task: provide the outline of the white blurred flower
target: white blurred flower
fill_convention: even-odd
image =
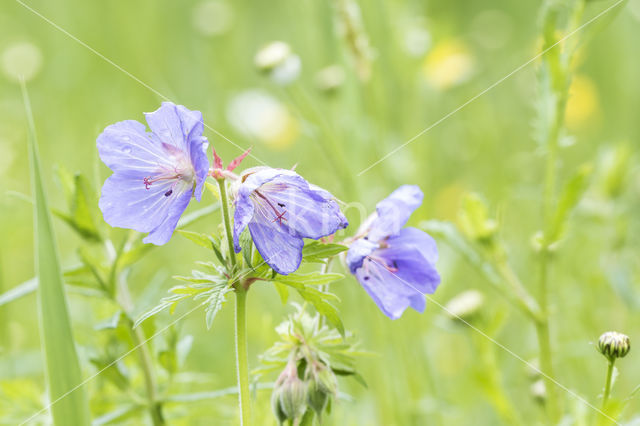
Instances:
[[[459,294],[449,301],[445,306],[445,311],[450,318],[455,319],[459,319],[466,321],[475,315],[481,308],[484,303],[484,297],[482,293],[476,290],[468,290]]]
[[[23,80],[28,81],[34,78],[40,70],[42,63],[42,55],[40,49],[35,45],[29,42],[19,42],[10,45],[2,52],[2,68],[7,77],[15,81]]]
[[[196,30],[203,35],[208,36],[216,36],[226,33],[231,27],[233,23],[234,15],[232,7],[224,1],[218,0],[208,0],[198,3],[194,8],[192,14],[192,22]]]
[[[410,56],[417,57],[423,56],[428,51],[432,44],[432,39],[427,27],[426,21],[423,17],[411,18],[406,22],[401,23],[403,30],[403,48]]]
[[[273,41],[266,45],[257,52],[254,59],[254,63],[259,70],[267,73],[272,80],[278,84],[282,85],[286,85],[292,82],[299,76],[301,69],[301,62],[300,57],[292,52],[291,48],[287,43],[280,41]]]
[[[285,105],[275,98],[262,90],[255,89],[241,92],[232,99],[227,109],[227,119],[237,130],[249,137],[257,139],[267,145],[278,149],[286,147],[292,144],[298,135],[298,124]]]
[[[333,91],[335,90],[344,83],[346,77],[344,69],[339,65],[330,65],[318,71],[315,78],[317,87],[321,90],[326,91]]]

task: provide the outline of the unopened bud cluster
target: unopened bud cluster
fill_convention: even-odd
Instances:
[[[273,411],[280,425],[289,420],[295,421],[301,419],[310,408],[314,413],[320,419],[332,396],[337,393],[337,380],[332,370],[320,362],[304,367],[303,378],[299,376],[297,362],[290,361],[276,381],[271,401]]]
[[[621,333],[610,331],[601,335],[598,341],[597,348],[600,353],[601,353],[611,362],[618,358],[622,358],[626,356],[630,350],[630,341],[629,337]]]

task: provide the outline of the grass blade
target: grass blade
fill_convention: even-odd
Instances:
[[[83,387],[73,390],[82,380],[81,372],[71,329],[57,249],[53,233],[52,222],[42,181],[34,123],[26,87],[23,82],[22,88],[28,124],[28,145],[34,205],[34,237],[36,272],[39,281],[38,294],[38,309],[43,355],[45,362],[46,382],[50,400],[52,404],[50,408],[54,425],[61,426],[91,425],[87,396]]]

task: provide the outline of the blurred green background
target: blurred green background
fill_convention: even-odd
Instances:
[[[0,7],[0,198],[0,288],[3,292],[33,277],[32,208],[19,194],[30,194],[24,109],[16,74],[27,73],[49,198],[54,208],[67,209],[55,171],[58,166],[85,174],[98,189],[110,171],[99,162],[94,140],[106,125],[125,119],[143,120],[142,112],[156,110],[163,96],[203,113],[206,124],[234,143],[205,128],[205,133],[226,162],[250,145],[256,158],[274,167],[297,167],[298,172],[348,203],[359,202],[370,212],[377,202],[402,183],[418,184],[426,194],[424,204],[411,219],[413,226],[426,219],[456,220],[462,195],[472,190],[486,197],[515,267],[527,287],[534,288],[537,271],[530,240],[539,227],[544,160],[533,136],[537,94],[537,60],[360,176],[360,172],[527,61],[538,53],[540,2],[499,0],[409,1],[167,1],[27,1],[51,23],[14,1],[6,0]],[[582,163],[592,163],[596,171],[551,272],[551,321],[557,380],[597,406],[604,381],[605,361],[591,346],[601,333],[612,328],[640,342],[640,174],[638,164],[640,60],[636,53],[640,29],[640,0],[632,0],[578,52],[566,118],[570,138],[562,145],[559,179],[564,180]],[[375,356],[357,360],[368,389],[346,379],[340,386],[354,401],[340,400],[324,424],[411,425],[492,425],[502,423],[488,399],[488,390],[472,330],[450,321],[434,303],[421,315],[409,310],[397,321],[389,321],[351,277],[331,287],[343,299],[339,306],[345,324]],[[11,424],[38,411],[45,401],[35,297],[30,295],[0,308],[0,424]],[[190,315],[179,325],[180,333],[194,335],[193,346],[175,390],[187,391],[214,390],[235,385],[231,299],[207,332],[201,310]],[[461,291],[473,288],[484,292],[486,318],[504,318],[495,339],[528,361],[538,356],[534,328],[443,242],[438,267],[444,280],[433,298],[443,304]],[[172,275],[189,273],[195,260],[209,260],[210,253],[175,235],[170,242],[139,261],[130,280],[139,310],[154,306],[173,284]],[[274,329],[288,311],[271,286],[256,284],[249,295],[250,364],[257,367],[257,356],[276,340]],[[505,389],[526,424],[537,424],[545,419],[530,389],[532,380],[523,362],[497,347],[492,347]],[[114,314],[112,306],[70,293],[69,303],[80,356],[86,361],[94,347],[104,344],[93,326]],[[236,424],[236,398],[169,405],[170,424]],[[282,76],[266,75],[253,63],[257,51],[276,39],[287,43],[295,57]],[[640,381],[640,366],[633,352],[618,364],[621,371],[614,393],[624,398]],[[76,247],[82,242],[62,221],[55,222],[63,267],[77,263]],[[117,390],[99,377],[87,385],[95,411],[102,413]],[[275,424],[269,409],[269,392],[258,391],[257,424]],[[592,417],[590,409],[562,391],[566,412]],[[601,189],[612,168],[623,176],[615,195]],[[211,216],[190,227],[201,232],[216,232],[218,216]],[[588,1],[585,17],[592,17],[614,2]],[[348,209],[352,233],[359,226],[360,212]],[[626,408],[627,420],[640,410],[637,398]],[[87,362],[83,362],[85,378],[96,370]],[[610,163],[615,151],[624,161]],[[142,416],[122,424],[141,424]],[[251,157],[242,166],[259,165]]]

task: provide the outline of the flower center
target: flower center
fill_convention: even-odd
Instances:
[[[172,168],[166,167],[159,168],[155,175],[144,177],[143,182],[145,189],[149,190],[154,183],[167,181],[173,183],[169,189],[164,194],[167,198],[172,194],[177,184],[181,182],[185,183],[188,186],[193,184],[195,172],[192,165],[183,159],[182,161],[178,161],[176,166]]]

